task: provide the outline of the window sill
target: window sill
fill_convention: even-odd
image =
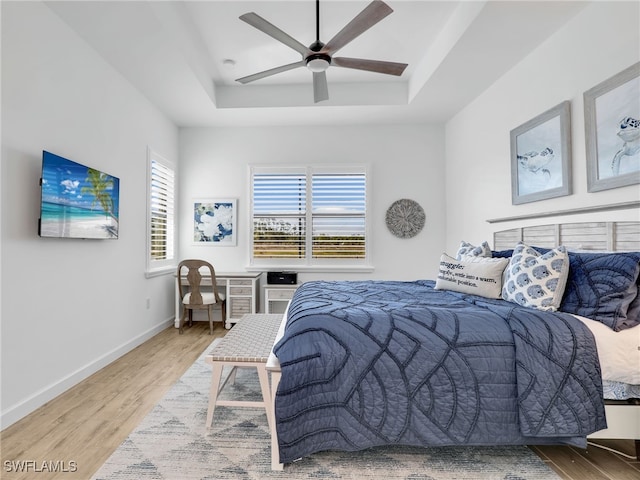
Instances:
[[[306,265],[270,265],[272,266],[262,265],[258,266],[254,265],[245,267],[246,271],[251,272],[283,271],[308,272],[335,273],[369,273],[374,271],[376,267],[369,265],[364,265],[360,266],[354,265],[347,266],[339,265],[316,265],[312,266]]]
[[[145,278],[151,278],[175,273],[176,271],[177,266],[165,266],[167,267],[162,267],[154,269],[146,270],[145,273]]]

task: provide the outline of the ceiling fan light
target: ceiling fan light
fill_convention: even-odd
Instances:
[[[330,65],[330,59],[322,54],[317,56],[312,56],[307,59],[307,68],[314,73],[318,73],[326,71]]]

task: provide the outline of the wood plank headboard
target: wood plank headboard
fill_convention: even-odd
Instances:
[[[591,222],[551,224],[539,226],[528,226],[495,232],[493,238],[494,250],[504,250],[513,248],[520,241],[532,246],[551,248],[561,245],[575,249],[601,251],[640,251],[640,221],[626,221],[622,222]]]

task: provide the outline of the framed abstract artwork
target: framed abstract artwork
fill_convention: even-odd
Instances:
[[[594,192],[640,183],[640,61],[612,77],[595,86],[584,93],[585,134],[587,161],[587,172],[588,192]]]
[[[571,194],[571,152],[570,129],[570,101],[565,101],[514,129],[510,132],[512,204],[517,205]]]
[[[195,199],[193,202],[193,240],[194,244],[203,245],[228,246],[235,246],[237,242],[236,226],[237,220],[237,199]]]

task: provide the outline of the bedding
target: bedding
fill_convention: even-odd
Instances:
[[[600,322],[581,316],[573,315],[579,320],[592,332],[596,342],[603,380],[640,386],[640,327],[616,332]]]
[[[593,336],[583,323],[569,314],[529,309],[503,300],[435,289],[433,280],[411,282],[371,281],[341,282],[310,281],[298,288],[288,308],[288,318],[284,334],[273,348],[282,372],[275,399],[276,428],[282,464],[315,452],[333,449],[351,451],[382,445],[483,445],[565,443],[585,447],[587,434],[606,428],[600,368]]]
[[[640,398],[640,385],[629,384],[622,382],[609,381],[603,380],[603,397],[607,400],[613,400],[620,401]]]
[[[564,292],[559,310],[568,313],[584,316],[600,322],[617,332],[640,325],[640,252],[581,252],[569,251],[569,271]],[[492,251],[492,258],[511,258],[514,250]],[[550,252],[549,248],[531,247],[543,254]]]
[[[491,257],[491,249],[487,241],[483,241],[479,246],[476,246],[467,242],[462,240],[456,254],[456,260],[462,260],[466,257]]]
[[[638,279],[640,271],[640,252],[615,253],[581,253],[569,252],[571,269],[571,274],[567,284],[567,288],[560,307],[562,311],[587,317],[599,321],[614,330],[619,331],[630,328],[640,323],[640,312],[637,306],[630,307],[638,295]]]

